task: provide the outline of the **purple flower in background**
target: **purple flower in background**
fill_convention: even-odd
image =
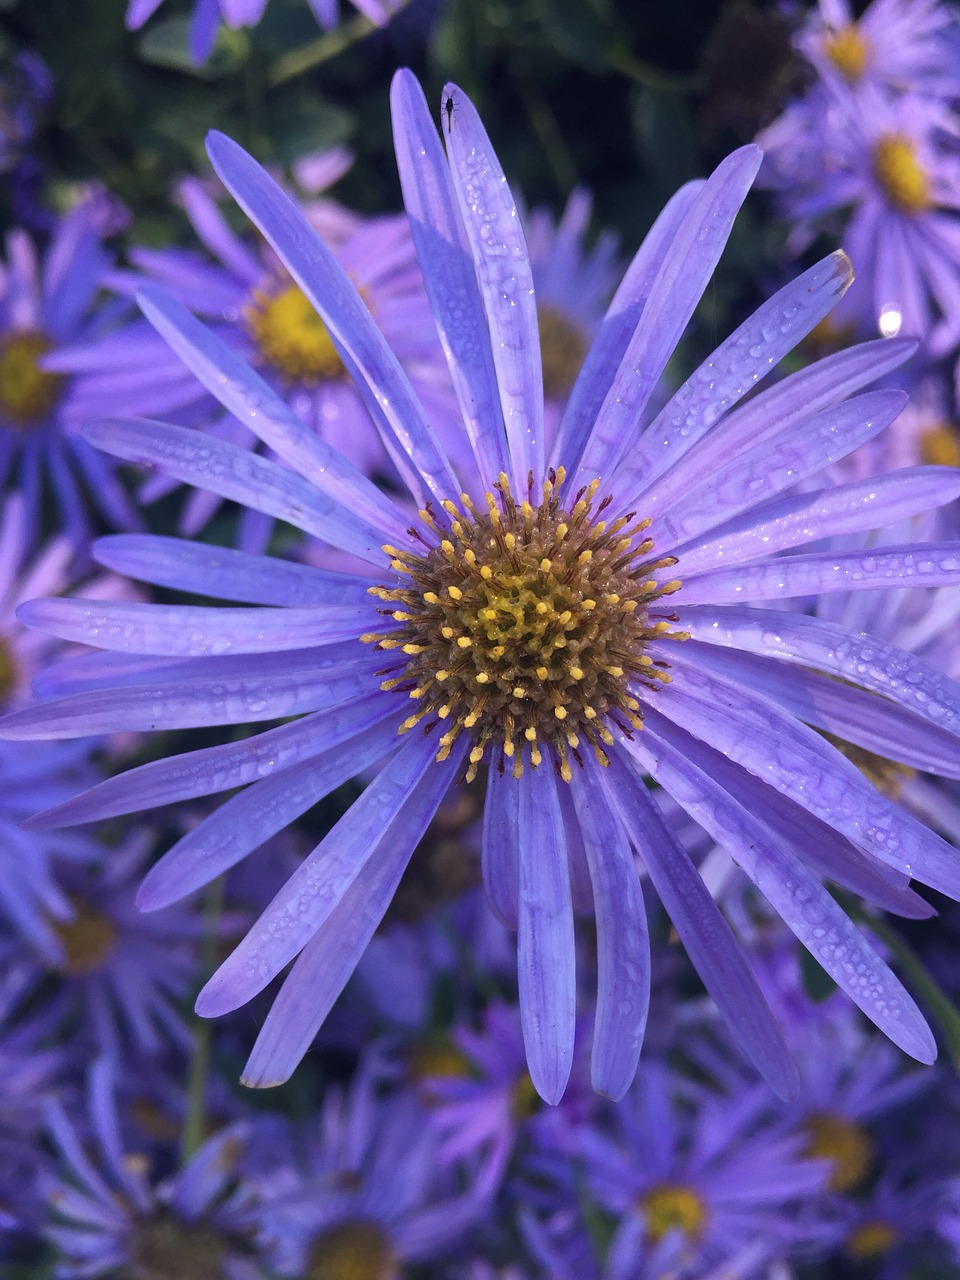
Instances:
[[[960,71],[946,33],[956,17],[950,6],[938,0],[874,0],[857,19],[849,0],[819,0],[796,37],[796,44],[828,85],[875,88],[949,98],[960,93]]]
[[[925,338],[939,354],[955,345],[960,335],[957,318],[960,307],[960,158],[956,148],[957,118],[943,103],[913,95],[887,99],[878,94],[815,91],[792,105],[757,138],[767,153],[761,180],[777,192],[781,214],[794,225],[791,245],[799,250],[821,230],[840,235],[859,279],[831,318],[833,323],[853,322],[860,331]]]
[[[254,27],[261,21],[268,0],[195,0],[188,42],[191,57],[196,64],[203,64],[212,52],[222,20],[228,27],[235,30],[246,27]],[[392,15],[400,10],[408,0],[350,0],[354,7],[372,23],[378,26],[386,25]],[[128,0],[126,23],[127,29],[136,30],[143,26],[162,4],[164,0]],[[337,24],[339,16],[339,0],[306,0],[317,21],[324,30],[329,30]]]
[[[761,158],[746,147],[673,197],[641,247],[580,371],[550,456],[544,452],[542,374],[529,260],[510,190],[472,104],[448,86],[442,124],[449,165],[416,80],[404,71],[394,81],[395,137],[407,211],[476,464],[465,494],[422,408],[361,297],[295,205],[238,145],[215,133],[208,144],[215,168],[318,312],[421,515],[417,521],[309,428],[268,384],[178,302],[151,288],[141,296],[146,314],[220,402],[271,447],[287,467],[186,427],[110,418],[89,428],[87,438],[109,451],[283,519],[353,557],[361,569],[348,575],[173,539],[121,535],[98,544],[100,562],[153,583],[255,606],[250,608],[37,601],[19,611],[24,622],[103,650],[50,670],[44,692],[63,696],[6,717],[4,733],[26,739],[289,720],[252,738],[144,764],[39,817],[37,827],[93,820],[250,784],[187,834],[147,873],[138,900],[148,910],[171,904],[212,880],[343,782],[380,764],[379,773],[288,881],[199,996],[198,1012],[214,1016],[243,1005],[295,960],[257,1039],[244,1078],[259,1085],[285,1080],[306,1051],[386,910],[413,850],[454,779],[489,764],[481,857],[486,892],[500,917],[517,930],[521,1019],[532,1080],[546,1101],[561,1098],[573,1061],[576,991],[572,869],[587,866],[597,920],[598,990],[591,1081],[600,1092],[622,1097],[635,1073],[649,1000],[649,952],[637,853],[697,969],[744,1050],[780,1093],[795,1090],[796,1069],[729,926],[647,790],[651,776],[728,852],[842,989],[904,1050],[929,1063],[936,1045],[916,1005],[821,881],[825,879],[906,916],[930,914],[906,877],[960,894],[960,854],[885,797],[807,721],[814,699],[830,733],[855,741],[866,705],[877,732],[929,734],[952,769],[960,760],[960,687],[916,657],[780,604],[825,592],[956,583],[960,562],[955,544],[906,545],[829,556],[779,551],[900,519],[958,496],[960,477],[952,468],[910,468],[862,483],[797,491],[797,486],[880,432],[904,407],[900,391],[857,392],[912,353],[912,342],[879,340],[824,359],[748,398],[746,394],[834,305],[851,280],[847,257],[833,253],[759,307],[659,409],[648,401],[709,280]]]
[[[43,1236],[60,1251],[55,1275],[66,1280],[123,1273],[143,1277],[194,1276],[208,1280],[262,1280],[264,1273],[253,1259],[258,1221],[254,1194],[249,1182],[238,1181],[238,1166],[246,1140],[245,1127],[239,1124],[222,1129],[206,1141],[178,1172],[154,1185],[146,1160],[124,1149],[114,1090],[114,1068],[103,1058],[95,1063],[88,1074],[88,1117],[72,1122],[59,1100],[48,1107],[49,1126],[61,1169],[42,1178],[47,1214]]]
[[[96,309],[97,293],[110,262],[99,235],[95,208],[85,202],[59,219],[43,257],[26,231],[16,228],[7,236],[7,258],[0,266],[0,486],[14,484],[23,494],[27,514],[35,529],[40,512],[47,508],[46,492],[52,492],[59,521],[78,552],[86,547],[91,532],[87,508],[91,503],[110,527],[131,528],[140,524],[110,464],[77,433],[77,380],[63,376],[48,363],[64,343],[93,340],[103,329],[108,316]]]
[[[21,176],[16,170],[36,132],[38,117],[50,104],[53,95],[54,83],[50,70],[39,56],[31,51],[25,49],[15,56],[11,70],[0,77],[0,173],[15,171],[12,181],[16,182]]]

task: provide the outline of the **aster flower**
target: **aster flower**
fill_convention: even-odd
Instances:
[[[955,17],[949,5],[937,0],[873,0],[858,18],[848,0],[819,0],[796,37],[796,45],[828,84],[915,93],[947,99],[960,93],[960,75],[946,34]]]
[[[238,1166],[247,1136],[244,1125],[229,1126],[208,1139],[187,1164],[171,1176],[155,1183],[143,1158],[124,1150],[114,1092],[114,1075],[111,1066],[102,1058],[91,1067],[88,1078],[88,1118],[73,1123],[59,1101],[48,1107],[49,1128],[61,1164],[58,1173],[42,1178],[48,1217],[43,1234],[60,1255],[53,1275],[63,1280],[111,1275],[118,1270],[139,1280],[159,1280],[187,1274],[226,1280],[261,1280],[263,1273],[253,1259],[257,1222],[254,1193],[249,1182],[239,1181]]]
[[[222,20],[228,28],[235,30],[247,27],[254,27],[261,21],[268,0],[196,0],[190,26],[188,45],[191,58],[198,64],[204,63],[212,52]],[[354,7],[375,26],[385,26],[393,14],[403,7],[407,0],[352,0]],[[140,29],[159,8],[164,0],[128,0],[126,15],[126,27],[131,30]],[[306,0],[318,24],[327,31],[337,24],[339,12],[339,0]]]
[[[24,622],[104,650],[62,667],[46,684],[66,696],[6,717],[4,733],[25,739],[298,718],[250,739],[146,764],[48,812],[37,826],[91,820],[252,783],[184,837],[149,871],[137,900],[148,910],[166,906],[208,882],[345,780],[383,761],[381,771],[290,879],[198,997],[198,1012],[215,1016],[242,1005],[296,959],[256,1042],[245,1077],[257,1085],[286,1079],[306,1050],[382,917],[414,847],[453,781],[489,762],[481,862],[487,893],[500,917],[518,930],[521,1019],[532,1080],[548,1102],[561,1097],[573,1060],[576,990],[571,861],[587,865],[597,914],[599,987],[591,1076],[596,1089],[620,1097],[635,1073],[649,998],[649,947],[634,848],[723,1016],[775,1089],[792,1092],[796,1073],[745,959],[706,887],[651,800],[645,779],[652,775],[734,858],[832,977],[900,1047],[927,1062],[936,1048],[916,1005],[821,882],[823,877],[909,916],[930,911],[907,885],[911,876],[951,895],[960,892],[960,854],[878,792],[832,744],[805,724],[814,693],[834,734],[855,742],[862,715],[891,732],[925,734],[952,769],[960,762],[960,689],[915,657],[824,622],[764,606],[821,592],[954,582],[959,562],[953,545],[901,546],[842,556],[776,553],[830,535],[885,523],[956,497],[960,478],[952,469],[916,467],[861,483],[797,493],[794,487],[880,432],[904,405],[899,391],[852,394],[911,354],[912,342],[875,342],[823,360],[740,403],[794,343],[830,310],[851,280],[846,256],[834,253],[769,300],[710,356],[658,413],[646,415],[648,400],[708,281],[761,159],[749,146],[673,197],[631,264],[573,390],[551,458],[546,456],[536,310],[525,244],[508,186],[474,108],[456,87],[446,89],[442,147],[415,79],[404,71],[394,81],[395,136],[408,214],[476,463],[477,502],[462,490],[411,388],[361,298],[293,203],[234,142],[213,134],[209,150],[217,171],[317,309],[422,516],[418,524],[304,424],[258,375],[174,300],[147,288],[144,311],[214,395],[288,464],[287,468],[186,428],[110,419],[87,429],[97,445],[278,517],[356,557],[366,571],[347,575],[170,539],[121,536],[99,544],[100,562],[158,584],[249,603],[250,609],[39,601],[20,610]]]
[[[104,329],[105,317],[96,310],[96,295],[110,259],[100,240],[94,209],[84,202],[60,219],[42,258],[28,232],[15,228],[7,237],[7,262],[0,264],[0,484],[9,487],[11,481],[24,494],[27,512],[33,521],[44,507],[41,485],[44,481],[51,487],[60,520],[76,550],[84,548],[90,539],[90,521],[86,508],[91,502],[110,528],[133,528],[140,524],[110,464],[76,432],[77,383],[48,368],[46,361],[61,345],[78,340],[89,341]]]
[[[798,249],[821,229],[841,232],[860,279],[831,319],[833,323],[854,322],[862,329],[890,336],[898,333],[929,339],[936,353],[956,344],[956,317],[960,296],[960,160],[956,153],[957,119],[943,103],[913,95],[889,100],[877,94],[830,94],[814,92],[791,106],[757,138],[767,155],[762,180],[777,191],[783,216],[795,224],[792,243]]]

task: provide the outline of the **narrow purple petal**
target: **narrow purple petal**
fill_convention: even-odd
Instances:
[[[795,494],[760,505],[676,550],[681,562],[676,574],[691,573],[761,559],[772,553],[826,537],[884,527],[960,498],[960,475],[955,468],[927,466],[899,470],[864,480],[807,493]]]
[[[484,487],[509,466],[506,432],[503,422],[490,337],[469,245],[458,209],[449,169],[420,85],[410,71],[402,69],[395,74],[391,91],[395,148],[405,205],[425,287]]]
[[[610,768],[599,776],[608,799],[645,864],[653,884],[695,967],[736,1041],[777,1094],[788,1099],[796,1094],[799,1081],[781,1032],[728,925],[687,854],[653,802],[635,762],[620,750],[611,754]]]
[[[571,787],[583,837],[593,891],[597,933],[598,988],[591,1068],[592,1088],[616,1101],[625,1095],[635,1076],[648,1014],[650,993],[650,950],[645,911],[638,869],[621,825],[596,774],[598,766],[589,758],[583,770],[574,771]]]
[[[573,1061],[576,999],[574,925],[564,830],[556,794],[557,780],[549,767],[528,770],[520,780],[509,779],[520,791],[518,824],[521,838],[519,857],[518,968],[522,1030],[530,1076],[539,1095],[551,1105],[559,1102],[565,1089]]]
[[[384,530],[334,502],[294,472],[242,448],[193,429],[142,419],[108,419],[86,425],[83,433],[91,443],[113,455],[147,467],[159,467],[165,474],[285,521],[379,567],[383,565]]]
[[[277,456],[340,509],[380,530],[383,538],[402,539],[407,522],[395,504],[365,476],[305,424],[259,374],[245,360],[192,315],[185,307],[156,287],[146,286],[137,293],[138,304],[146,317],[185,364],[229,412],[275,452]]]
[[[215,131],[208,136],[207,149],[212,165],[237,202],[267,239],[322,319],[379,431],[385,447],[420,506],[431,496],[438,502],[460,491],[455,477],[403,371],[354,286],[293,201],[237,143]]]
[[[780,431],[728,460],[691,487],[671,506],[656,516],[658,552],[667,551],[773,497],[842,458],[880,433],[899,415],[907,401],[906,394],[895,389],[865,393],[813,415],[798,428]]]
[[[97,601],[55,598],[30,601],[16,611],[21,623],[63,639],[114,651],[177,657],[273,652],[316,647],[358,638],[361,634],[380,630],[391,624],[379,617],[367,593],[354,603],[346,592],[342,606],[322,605],[312,608],[240,608],[168,605],[122,601]]]
[[[704,185],[701,180],[686,184],[671,197],[642,242],[611,302],[572,389],[552,452],[554,466],[564,465],[570,471],[577,469],[591,430],[608,390],[612,374],[620,365],[641,315],[654,280],[683,221]]]
[[[519,791],[513,778],[507,775],[501,776],[495,768],[490,768],[483,817],[481,849],[481,866],[486,896],[493,912],[507,928],[515,931],[518,926],[519,879],[518,859],[521,842],[519,820]]]
[[[294,607],[315,604],[335,604],[367,590],[371,581],[356,575],[331,572],[271,556],[249,554],[229,548],[155,535],[120,534],[100,538],[93,544],[92,553],[98,564],[115,572],[155,585],[215,598],[232,600],[250,604]]]
[[[530,260],[515,201],[488,136],[472,103],[456,85],[445,85],[443,101],[451,105],[441,122],[456,196],[484,306],[511,464],[509,475],[516,492],[526,494],[528,472],[538,478],[543,475],[545,458],[542,373],[538,321]]]
[[[128,687],[110,688],[76,694],[9,714],[0,721],[0,736],[17,739],[68,738],[116,732],[201,727],[267,720],[313,711],[369,693],[374,682],[369,662],[345,661],[337,649],[326,658],[323,650],[277,655],[289,659],[285,665],[264,663],[263,675],[254,670],[239,674],[222,659],[214,660],[210,673]]]
[[[320,929],[305,947],[282,986],[258,1036],[243,1073],[242,1082],[250,1087],[269,1087],[285,1082],[304,1056],[371,939],[391,901],[413,851],[462,764],[467,744],[465,738],[453,748],[449,760],[435,765],[411,795],[395,821]]]
[[[945,542],[882,547],[865,551],[825,553],[777,558],[761,564],[736,567],[684,578],[682,600],[684,605],[703,604],[718,605],[749,601],[820,595],[826,592],[840,592],[948,585],[955,584],[960,572],[960,543]]]
[[[367,705],[366,723],[353,723],[338,742],[334,737],[321,753],[263,778],[226,801],[172,846],[147,873],[137,895],[137,906],[144,911],[157,910],[181,900],[239,862],[271,836],[284,829],[332,791],[395,749],[398,742],[395,719],[385,720]]]
[[[727,157],[707,180],[667,250],[622,361],[609,387],[581,459],[579,470],[569,481],[574,488],[597,477],[610,477],[621,460],[635,450],[643,412],[714,271],[737,214],[758,170],[762,153],[753,145],[744,147]]]
[[[881,796],[861,772],[815,731],[780,711],[772,702],[674,657],[671,667],[672,682],[657,708],[665,717],[765,781],[880,860],[953,897],[960,897],[960,853],[915,819]]]
[[[833,307],[854,278],[850,262],[843,250],[837,250],[778,291],[741,324],[689,377],[645,431],[637,448],[628,454],[616,477],[616,492],[626,496],[630,504],[641,495],[644,513],[652,513],[669,504],[670,495],[663,496],[658,480],[667,478],[671,469],[685,462],[688,454],[721,418],[777,364]]]
[[[789,667],[780,662],[741,650],[691,640],[684,653],[699,665],[774,701],[783,709],[803,721],[871,751],[915,769],[960,779],[960,738],[907,711],[886,698],[803,667]]]
[[[238,1007],[264,988],[302,949],[326,921],[382,839],[386,839],[395,820],[401,819],[405,805],[435,764],[436,744],[420,736],[406,742],[284,885],[249,932],[201,991],[196,1008],[200,1016],[216,1016]]]
[[[848,350],[828,356],[776,383],[750,399],[715,425],[697,445],[696,466],[704,473],[711,473],[731,457],[776,432],[795,427],[815,413],[839,403],[860,389],[901,365],[916,350],[916,343],[909,339],[883,339],[861,344]],[[645,473],[635,466],[632,457],[623,461],[636,472],[636,482],[632,487],[618,476],[618,490],[625,494],[645,494],[644,509],[648,500],[660,510],[682,495],[689,483],[689,467],[673,466],[656,480],[650,493],[645,493]],[[713,357],[702,367],[705,377],[709,377],[709,366],[718,362]],[[650,440],[657,438],[651,425]]]
[[[753,810],[737,802],[711,777],[710,758],[689,735],[676,733],[668,724],[660,722],[649,753],[652,773],[670,793],[734,858],[808,950],[876,1025],[903,1050],[926,1064],[937,1058],[935,1041],[916,1004],[845,913],[809,870],[789,853],[782,841],[754,816]],[[639,758],[646,756],[641,746]]]
[[[386,710],[390,706],[379,695],[346,703],[238,741],[188,752],[149,762],[100,782],[87,790],[24,821],[25,829],[42,831],[68,825],[90,822],[215,793],[251,783],[320,753],[329,745],[345,741],[371,718],[371,701]]]

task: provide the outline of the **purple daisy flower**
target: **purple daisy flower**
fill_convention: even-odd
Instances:
[[[47,507],[40,497],[44,477],[52,488],[60,521],[76,550],[86,547],[91,533],[87,507],[91,503],[111,528],[135,528],[140,523],[110,464],[77,432],[78,381],[63,376],[49,363],[61,346],[78,340],[90,341],[103,331],[107,313],[96,310],[96,294],[111,261],[99,238],[96,209],[84,202],[60,219],[42,259],[31,237],[21,228],[8,233],[6,263],[0,263],[0,484],[9,485],[11,478],[23,494],[31,520]]]
[[[190,56],[197,65],[204,63],[214,48],[221,21],[234,30],[246,27],[254,27],[260,22],[268,0],[195,0],[188,41]],[[409,0],[350,0],[354,7],[375,26],[385,26],[393,15],[403,7]],[[164,0],[128,0],[125,22],[128,30],[140,29],[159,8]],[[337,25],[339,17],[339,0],[306,0],[320,27],[327,31]]]
[[[956,16],[950,6],[938,0],[873,0],[858,18],[848,0],[819,0],[796,38],[796,45],[828,84],[854,88],[866,87],[950,98],[960,93],[960,74],[947,33]]]
[[[262,1280],[264,1273],[253,1259],[257,1219],[254,1194],[249,1181],[238,1180],[238,1167],[247,1136],[244,1125],[232,1125],[213,1135],[177,1173],[154,1185],[145,1159],[124,1149],[114,1091],[113,1069],[103,1058],[91,1067],[88,1078],[88,1120],[74,1125],[59,1102],[49,1104],[49,1126],[62,1171],[43,1177],[47,1216],[43,1235],[59,1252],[54,1274],[60,1280],[73,1280],[110,1275],[118,1271],[141,1280],[187,1275],[208,1280]],[[83,1137],[89,1131],[91,1141],[87,1150]]]
[[[878,330],[883,336],[908,335],[929,339],[932,351],[943,352],[956,344],[960,286],[960,159],[956,152],[957,120],[944,104],[914,95],[887,99],[878,94],[831,94],[816,91],[793,105],[757,138],[767,155],[761,179],[777,191],[783,216],[796,224],[792,244],[798,249],[820,230],[842,228],[842,238],[860,279],[831,318],[834,324],[854,322],[866,332]]]
[[[491,905],[519,934],[520,1009],[531,1077],[545,1100],[560,1099],[573,1061],[576,985],[571,863],[587,865],[597,919],[599,985],[591,1076],[598,1091],[621,1097],[635,1074],[650,993],[648,940],[635,850],[715,1001],[747,1052],[778,1091],[792,1093],[796,1069],[729,926],[648,793],[649,775],[724,846],[828,972],[893,1041],[924,1062],[936,1056],[933,1038],[914,1002],[822,883],[823,877],[906,914],[925,914],[908,876],[955,896],[960,890],[960,854],[876,790],[832,744],[806,725],[812,689],[830,704],[831,731],[841,737],[865,711],[890,733],[928,734],[942,759],[960,762],[960,688],[909,653],[772,605],[824,591],[954,583],[960,564],[954,543],[834,555],[776,553],[823,537],[884,523],[957,497],[960,477],[953,469],[918,467],[853,484],[798,493],[795,486],[881,432],[904,406],[900,391],[855,392],[912,353],[910,341],[874,342],[823,360],[745,400],[746,393],[830,310],[851,280],[847,257],[833,253],[765,303],[651,416],[644,409],[708,281],[761,158],[748,146],[672,198],[633,261],[574,387],[551,458],[546,456],[535,300],[523,235],[500,165],[469,99],[447,87],[441,123],[449,166],[416,79],[401,71],[394,81],[395,136],[408,213],[475,458],[476,503],[461,487],[409,383],[358,293],[294,204],[238,145],[215,133],[208,143],[215,168],[320,314],[422,516],[418,524],[300,420],[270,386],[171,297],[145,289],[144,311],[215,396],[263,439],[288,467],[180,426],[111,419],[88,428],[92,443],[293,523],[367,566],[351,575],[171,539],[121,536],[99,544],[100,562],[154,583],[253,604],[249,609],[40,600],[20,610],[24,622],[104,650],[67,665],[46,686],[66,695],[5,718],[7,736],[42,738],[303,717],[242,741],[145,764],[40,817],[37,826],[87,821],[251,783],[190,832],[147,873],[138,902],[156,910],[201,887],[348,778],[381,763],[379,774],[298,869],[200,994],[197,1010],[208,1017],[242,1006],[296,958],[253,1049],[245,1079],[256,1085],[285,1080],[308,1047],[385,912],[412,851],[454,779],[489,762],[481,863]]]

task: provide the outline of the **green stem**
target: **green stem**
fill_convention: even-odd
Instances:
[[[189,1066],[186,1090],[186,1105],[181,1140],[181,1159],[185,1164],[202,1145],[205,1135],[205,1106],[212,1042],[212,1021],[195,1016],[193,1048]],[[204,905],[203,922],[204,928],[199,960],[201,975],[205,981],[213,972],[216,966],[219,922],[223,910],[225,877],[221,875],[208,886]]]
[[[315,39],[279,57],[273,65],[268,76],[268,85],[274,87],[323,64],[375,30],[377,25],[361,14],[358,15]]]

